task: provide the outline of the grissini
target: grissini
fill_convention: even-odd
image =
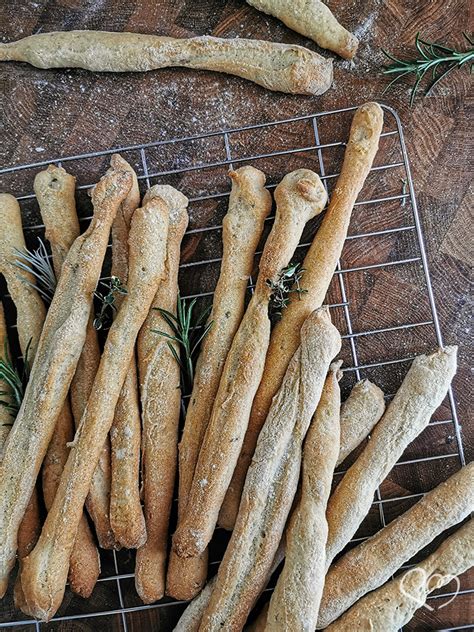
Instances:
[[[67,395],[70,383],[82,346],[92,301],[92,296],[98,280],[112,222],[118,206],[130,187],[130,175],[125,173],[114,173],[101,180],[96,189],[94,201],[94,217],[88,230],[76,240],[69,253],[47,315],[21,408],[7,440],[4,458],[0,465],[0,577],[6,577],[14,564],[18,529],[52,435],[57,417]]]
[[[326,566],[326,557],[325,553],[328,528],[325,514],[331,488],[334,471],[339,454],[340,436],[340,391],[338,382],[342,375],[341,361],[332,363],[326,378],[319,402],[304,442],[299,500],[286,529],[286,554],[284,566],[271,598],[267,620],[266,629],[270,631],[314,632],[323,589]]]
[[[225,629],[230,632],[241,630],[251,609],[268,579],[268,574],[278,548],[297,488],[300,471],[302,446],[305,435],[320,398],[329,365],[342,346],[340,335],[331,322],[328,308],[320,308],[305,321],[301,334],[301,344],[291,361],[279,392],[272,402],[272,406],[258,441],[256,451],[247,475],[238,516],[233,533],[218,571],[217,581],[208,607],[203,617],[199,632],[208,632]]]
[[[80,233],[79,224],[75,204],[75,178],[60,167],[49,165],[47,169],[38,173],[34,181],[34,189],[45,228],[45,235],[51,246],[53,264],[56,278],[60,278],[63,264],[73,243]],[[51,507],[69,451],[68,445],[74,438],[74,423],[68,398],[66,398],[56,423],[54,432],[48,447],[42,469],[42,489],[47,511]],[[85,598],[90,596],[100,573],[100,558],[85,515],[83,515],[79,524],[76,540],[71,556],[68,580],[73,591]]]
[[[383,586],[360,600],[347,612],[325,630],[333,632],[345,632],[351,630],[369,630],[373,632],[396,632],[408,623],[418,609],[424,605],[430,593],[447,584],[474,565],[474,522],[472,519],[442,543],[434,553],[399,577],[388,582]]]
[[[242,448],[221,512],[221,526],[231,529],[234,523],[247,470],[253,454],[258,436],[268,413],[272,399],[280,386],[288,364],[300,341],[300,330],[303,322],[312,311],[322,305],[344,244],[354,204],[370,170],[377,150],[383,123],[383,111],[377,103],[368,103],[361,106],[355,113],[341,171],[321,225],[301,266],[305,271],[300,284],[307,291],[284,310],[281,321],[274,328],[266,357],[263,376],[253,402],[248,426]]]
[[[248,4],[263,12],[278,18],[291,29],[313,40],[321,47],[330,50],[347,59],[352,59],[356,54],[359,42],[357,38],[340,24],[327,5],[319,0],[247,0]]]
[[[275,221],[263,251],[254,293],[232,343],[224,367],[208,426],[203,441],[188,498],[187,510],[173,537],[173,547],[180,557],[193,557],[202,553],[212,537],[222,502],[233,474],[246,429],[252,401],[261,378],[270,336],[269,306],[272,293],[271,284],[277,281],[281,272],[289,263],[307,221],[322,211],[327,199],[325,190],[318,176],[310,170],[300,169],[285,176],[274,191],[277,208]]]
[[[471,463],[432,490],[406,512],[394,520],[368,540],[362,543],[341,557],[328,571],[319,613],[318,628],[324,628],[337,618],[366,593],[376,589],[386,581],[406,562],[442,532],[460,522],[474,510],[474,463]]]
[[[12,413],[8,410],[7,406],[12,404],[13,398],[11,387],[7,382],[0,380],[0,398],[6,405],[0,404],[0,461],[2,458],[4,445],[14,420]],[[0,302],[0,360],[6,363],[10,360],[10,353],[8,341],[7,326],[5,320],[3,304],[4,303]]]
[[[245,296],[254,262],[254,255],[262,234],[265,218],[269,215],[272,203],[270,194],[265,188],[265,175],[255,167],[245,166],[229,173],[232,183],[228,211],[224,218],[222,231],[223,251],[220,274],[215,290],[212,309],[209,319],[213,324],[202,344],[196,367],[192,392],[188,405],[183,432],[179,446],[179,470],[178,523],[184,514],[199,452],[209,419],[225,361],[235,334],[243,317],[245,306]],[[207,553],[191,558],[181,558],[171,550],[168,567],[166,593],[179,600],[191,600],[202,588],[207,576]]]
[[[46,313],[45,307],[39,294],[35,288],[35,277],[25,270],[20,270],[14,265],[16,260],[21,258],[17,251],[25,252],[26,248],[23,232],[20,207],[16,199],[8,194],[0,194],[0,221],[5,228],[0,239],[0,272],[6,280],[8,290],[16,308],[17,316],[17,331],[21,352],[28,365],[34,360],[41,334]],[[40,530],[40,521],[37,489],[33,486],[31,493],[31,497],[23,511],[24,515],[18,528],[18,533],[16,545],[19,559],[23,559],[31,551],[37,540]],[[0,597],[4,594],[8,581],[9,567],[2,564],[0,550]],[[4,448],[9,443],[7,439]]]
[[[268,89],[295,94],[319,95],[327,91],[332,83],[332,61],[301,46],[275,43],[266,41],[242,39],[224,39],[207,36],[183,39],[133,33],[121,33],[98,31],[69,31],[35,34],[15,42],[0,45],[0,61],[24,61],[40,68],[65,68],[76,67],[99,72],[141,72],[167,67],[183,67],[216,71],[232,74],[252,81]]]
[[[22,586],[29,610],[37,619],[48,620],[55,614],[62,600],[66,584],[70,555],[90,483],[104,442],[112,424],[115,408],[134,350],[136,337],[148,311],[158,285],[162,277],[168,224],[168,209],[163,201],[156,199],[134,212],[131,224],[129,243],[129,283],[128,292],[109,331],[92,391],[62,474],[59,486],[36,547],[24,562],[22,574]],[[132,179],[130,172],[120,172],[127,177],[128,188],[118,201],[122,202],[130,189]]]
[[[110,430],[111,454],[110,522],[117,545],[127,548],[137,548],[143,545],[146,539],[146,526],[140,500],[140,479],[141,419],[139,402],[137,368],[135,355],[134,353],[115,409],[114,421]],[[111,159],[112,168],[129,171],[132,176],[132,186],[129,193],[121,205],[112,226],[112,276],[118,277],[124,286],[128,286],[128,241],[131,219],[140,202],[140,195],[136,173],[126,160],[116,153]],[[115,301],[116,308],[119,309],[124,295],[117,295]]]
[[[137,551],[135,573],[135,586],[140,597],[146,604],[162,599],[165,590],[169,519],[173,500],[178,453],[178,432],[181,399],[180,380],[180,368],[167,343],[168,339],[156,333],[156,329],[172,336],[174,334],[156,309],[160,308],[176,315],[178,294],[178,277],[181,242],[188,224],[188,199],[173,187],[165,185],[156,185],[145,194],[144,202],[155,199],[164,200],[169,209],[169,220],[164,277],[154,297],[151,308],[140,331],[137,345],[143,424],[142,470],[143,478],[143,497],[148,541]]]
[[[421,355],[415,358],[403,382],[382,418],[376,426],[366,447],[338,484],[328,503],[327,514],[329,529],[327,548],[327,559],[328,565],[350,540],[369,511],[376,489],[385,478],[400,457],[407,446],[419,435],[429,422],[432,415],[444,399],[456,370],[457,347],[452,346],[441,349],[430,355]]]

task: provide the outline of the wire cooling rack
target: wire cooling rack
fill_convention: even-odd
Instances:
[[[189,196],[190,225],[183,244],[180,280],[181,295],[209,304],[218,275],[221,249],[221,220],[225,213],[229,189],[227,171],[249,163],[266,172],[268,188],[273,189],[284,174],[298,167],[308,167],[318,172],[329,193],[337,180],[354,107],[233,129],[66,157],[0,169],[0,190],[15,194],[21,203],[26,243],[32,247],[44,232],[32,187],[34,175],[50,163],[61,164],[76,177],[78,213],[84,226],[92,214],[86,190],[103,174],[112,153],[119,152],[135,167],[142,191],[156,183],[172,184]],[[385,120],[380,146],[373,168],[355,206],[349,235],[327,296],[333,319],[343,335],[344,378],[341,383],[345,395],[357,380],[368,377],[381,386],[390,400],[414,356],[444,344],[433,296],[421,224],[400,120],[395,110],[383,105]],[[11,589],[0,606],[0,627],[15,630],[121,630],[142,629],[171,630],[185,605],[166,598],[153,605],[141,605],[133,587],[133,551],[101,551],[102,573],[92,597],[85,602],[67,590],[62,607],[49,625],[30,620],[14,608]],[[410,446],[376,494],[371,511],[349,546],[367,538],[418,500],[423,494],[465,464],[460,426],[451,389],[446,400],[421,436]],[[229,535],[218,529],[210,547],[210,573],[215,573]],[[321,219],[310,222],[294,257],[301,261]],[[4,286],[0,288],[15,348],[15,313]],[[448,587],[430,598],[431,607],[453,596]],[[462,585],[456,600],[470,594],[474,589]],[[350,462],[335,477],[336,482]],[[449,630],[468,629],[463,625]],[[249,293],[254,286],[250,278]]]

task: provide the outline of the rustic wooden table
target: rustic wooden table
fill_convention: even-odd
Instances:
[[[461,422],[467,461],[473,459],[473,428],[469,421],[469,401],[472,390],[469,383],[470,351],[469,304],[469,272],[474,256],[470,233],[472,218],[472,172],[469,112],[469,75],[466,69],[454,73],[429,96],[409,107],[409,85],[403,82],[382,97],[387,80],[379,71],[384,62],[381,47],[400,54],[412,53],[414,37],[419,30],[425,37],[463,47],[462,31],[468,27],[470,2],[461,0],[418,2],[414,0],[354,0],[349,3],[336,0],[329,3],[344,24],[361,38],[359,54],[353,63],[335,59],[335,79],[333,88],[320,98],[290,96],[269,92],[248,82],[229,76],[175,69],[132,75],[96,75],[79,70],[43,71],[20,64],[5,64],[0,67],[3,104],[1,167],[75,154],[240,126],[359,104],[368,100],[381,100],[397,110],[403,122],[423,226],[442,331],[446,342],[460,345],[459,370],[453,386]],[[38,32],[74,29],[94,29],[141,32],[177,36],[209,34],[225,37],[248,37],[302,44],[316,51],[317,46],[283,26],[278,20],[262,15],[241,0],[137,0],[123,3],[116,0],[50,0],[23,1],[3,0],[1,8],[2,41],[14,40]],[[407,630],[429,630],[466,626],[474,621],[473,595],[465,594],[441,610],[421,610]],[[55,622],[41,626],[41,630],[123,630],[123,619],[118,613],[104,617]],[[168,630],[170,623],[164,608],[126,614],[128,630]],[[113,582],[103,582],[87,605],[75,600],[75,611],[85,613],[114,608],[111,594]],[[427,468],[426,490],[450,474],[441,460]],[[463,578],[462,589],[473,589],[473,575]],[[438,441],[452,442],[452,435],[444,434]],[[125,558],[122,569],[132,571]],[[139,605],[134,597],[127,605]],[[3,614],[1,621],[8,620],[9,613]],[[34,629],[28,625],[14,630]]]

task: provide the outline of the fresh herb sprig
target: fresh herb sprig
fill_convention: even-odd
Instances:
[[[173,333],[173,335],[157,329],[152,329],[153,332],[165,337],[169,348],[181,369],[181,387],[184,394],[191,393],[194,378],[194,368],[199,346],[210,330],[213,325],[213,321],[205,324],[211,310],[210,306],[194,319],[194,309],[197,299],[195,298],[188,304],[186,300],[178,295],[176,315],[166,310],[159,308],[152,308],[158,311]],[[174,346],[178,344],[178,352]]]
[[[418,90],[422,81],[428,73],[432,77],[425,91],[425,96],[429,94],[438,83],[454,70],[468,64],[472,65],[474,61],[474,41],[465,32],[463,34],[471,48],[462,52],[440,44],[423,40],[418,32],[415,41],[415,46],[420,56],[410,60],[403,60],[382,49],[383,54],[393,62],[384,68],[383,73],[389,75],[396,75],[384,91],[384,93],[394,84],[404,77],[411,74],[415,75],[415,82],[411,91],[410,105],[413,105]]]
[[[38,237],[39,247],[35,250],[22,250],[14,249],[17,258],[12,264],[19,269],[32,275],[37,281],[33,282],[25,276],[21,275],[22,281],[39,292],[45,302],[49,305],[51,302],[55,292],[57,281],[48,252],[42,240]]]
[[[283,310],[287,307],[291,299],[291,294],[297,293],[299,298],[302,294],[307,293],[307,290],[302,288],[300,284],[301,279],[305,271],[299,263],[290,263],[288,266],[282,269],[276,281],[269,280],[265,281],[272,291],[269,306],[269,312],[270,320],[274,323],[281,319]]]
[[[113,319],[113,314],[118,310],[115,304],[117,295],[127,295],[127,288],[123,285],[118,277],[112,276],[108,284],[102,280],[100,284],[108,291],[104,292],[95,291],[94,296],[100,301],[100,308],[93,321],[93,325],[96,330],[104,329]]]
[[[14,419],[17,415],[22,402],[29,376],[29,370],[28,357],[31,341],[30,340],[25,351],[22,371],[15,365],[9,353],[7,342],[5,344],[3,358],[0,358],[0,383],[6,384],[9,390],[0,390],[0,398],[8,398],[6,399],[0,399],[0,405],[6,408]]]

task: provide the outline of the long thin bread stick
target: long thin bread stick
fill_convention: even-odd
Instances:
[[[3,403],[0,403],[0,461],[2,458],[4,445],[14,420],[14,413],[9,410],[8,406],[12,405],[14,401],[13,392],[11,386],[6,382],[0,379],[0,398]],[[6,364],[11,360],[8,340],[7,327],[4,314],[3,302],[0,302],[0,360]]]
[[[277,208],[275,222],[266,243],[260,263],[259,272],[254,293],[233,341],[225,363],[211,415],[197,463],[189,494],[187,511],[173,538],[173,547],[181,557],[193,557],[202,553],[212,537],[220,509],[237,461],[247,425],[252,401],[261,378],[270,336],[269,304],[272,292],[271,283],[275,283],[293,255],[307,221],[322,211],[327,199],[326,193],[318,176],[310,170],[300,169],[285,176],[275,190]]]
[[[280,386],[289,362],[299,343],[302,323],[312,311],[322,305],[344,244],[354,204],[370,170],[377,150],[383,123],[382,109],[375,103],[367,103],[359,108],[355,113],[341,171],[324,218],[302,265],[305,271],[300,284],[307,291],[284,310],[281,321],[274,328],[265,361],[263,376],[253,402],[248,426],[240,455],[221,512],[221,525],[231,529],[235,521],[245,477],[253,454],[258,436],[268,413],[272,399]]]

